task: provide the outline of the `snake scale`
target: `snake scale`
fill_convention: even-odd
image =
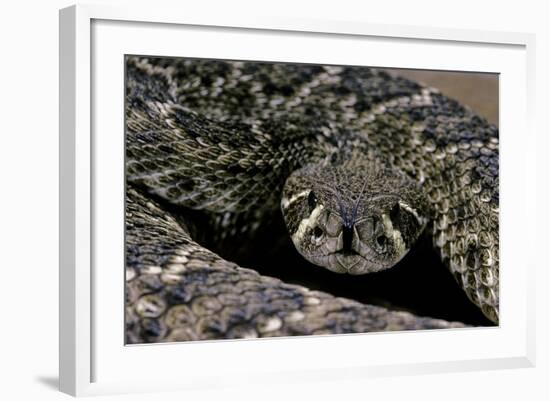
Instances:
[[[126,63],[126,343],[138,343],[462,327],[462,323],[424,317],[338,297],[263,275],[220,256],[223,246],[236,249],[263,229],[268,231],[281,213],[295,248],[308,261],[338,273],[366,274],[390,268],[407,253],[422,231],[428,232],[439,255],[467,296],[491,321],[498,323],[499,254],[498,129],[462,105],[431,88],[372,68],[127,56]]]

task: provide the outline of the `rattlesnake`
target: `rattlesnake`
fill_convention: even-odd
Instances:
[[[457,102],[426,86],[367,67],[327,66],[127,56],[126,65],[126,343],[322,334],[459,327],[465,325],[361,303],[265,276],[230,261],[230,255],[247,250],[247,241],[271,228],[282,215],[296,250],[311,262],[339,273],[364,274],[390,268],[404,256],[426,226],[441,257],[467,295],[494,322],[498,322],[498,129]],[[266,246],[277,249],[273,238]]]

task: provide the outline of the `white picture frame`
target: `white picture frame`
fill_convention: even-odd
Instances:
[[[534,36],[527,34],[371,24],[361,22],[279,19],[248,15],[238,18],[187,14],[183,10],[78,5],[60,11],[60,390],[73,395],[84,395],[211,388],[229,385],[246,386],[247,381],[264,382],[353,378],[393,375],[534,366],[534,259],[519,255],[534,255],[521,232],[534,231],[534,134],[530,124],[534,98]],[[364,52],[350,51],[364,47],[370,51],[371,66],[495,72],[501,74],[500,91],[501,179],[501,317],[500,327],[401,333],[386,333],[135,346],[124,346],[123,331],[123,223],[123,168],[122,83],[123,54],[144,54],[322,63],[336,62],[365,65]],[[190,39],[186,48],[178,47],[178,38]],[[183,356],[194,364],[177,365]],[[291,363],[280,355],[297,355]],[[205,364],[214,357],[217,364]]]

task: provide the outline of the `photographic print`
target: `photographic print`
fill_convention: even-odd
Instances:
[[[364,66],[324,65],[138,56],[125,57],[125,166],[126,188],[125,213],[126,344],[374,332],[497,326],[499,317],[499,187],[498,74],[418,70],[403,70]]]

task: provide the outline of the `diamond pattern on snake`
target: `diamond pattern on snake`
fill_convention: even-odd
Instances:
[[[140,343],[455,328],[473,325],[465,319],[446,319],[411,305],[422,297],[428,306],[447,308],[440,288],[445,279],[449,289],[487,325],[499,324],[499,200],[498,129],[466,107],[431,88],[375,68],[127,56],[126,61],[125,139],[126,143],[126,343]],[[368,285],[383,277],[390,278],[384,285]],[[391,300],[392,294],[406,298],[400,305]],[[395,272],[401,271],[407,271],[404,279]]]

